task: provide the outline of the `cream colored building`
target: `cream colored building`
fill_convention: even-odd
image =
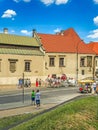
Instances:
[[[79,37],[73,29],[69,29],[58,34],[52,35],[54,34],[42,34],[36,33],[35,29],[32,37],[21,36],[8,34],[8,30],[6,29],[5,28],[4,33],[0,33],[0,85],[11,84],[17,85],[18,83],[19,78],[23,78],[25,79],[29,78],[34,85],[36,78],[44,80],[46,79],[48,75],[52,75],[61,76],[62,74],[66,74],[66,76],[71,78],[75,78],[76,80],[81,79],[88,77],[93,77],[94,75],[94,59],[95,53],[90,49],[86,46],[86,45]]]
[[[4,32],[6,32],[7,32],[7,29],[5,29],[3,34],[2,32],[0,35],[0,85],[11,84],[18,84],[19,77],[20,78],[29,78],[33,84],[34,83],[35,83],[36,78],[41,78],[43,74],[44,64],[43,65],[44,57],[44,52],[42,50],[41,46],[37,41],[36,39],[32,37],[28,37],[24,36],[13,35]]]
[[[34,31],[34,35],[32,36],[39,38],[40,40],[40,42],[45,50],[46,54],[45,55],[45,66],[44,75],[54,75],[61,76],[62,74],[66,74],[67,77],[73,78],[77,80],[82,79],[88,77],[94,77],[94,60],[95,52],[91,49],[87,47],[87,46],[80,38],[72,28],[65,31],[63,31],[57,34],[46,34],[36,33],[36,31]]]
[[[95,58],[94,59],[94,78],[98,80],[98,42],[91,42],[88,44],[86,45],[93,50],[96,54]]]
[[[45,70],[44,74],[47,76],[48,75],[56,74],[54,75],[61,76],[62,74],[66,74],[68,78],[71,77],[69,78],[73,78],[77,80],[77,77],[79,81],[79,79],[83,79],[87,77],[93,77],[94,69],[93,71],[94,67],[93,69],[94,66],[93,65],[94,55],[90,54],[89,55],[85,54],[78,54],[78,72],[77,69],[77,54],[69,53],[65,54],[67,53],[63,54],[65,53],[46,53],[45,58]],[[87,65],[88,63],[88,57],[92,58],[91,59],[91,65]],[[50,60],[53,60],[53,63],[51,63],[52,61]]]

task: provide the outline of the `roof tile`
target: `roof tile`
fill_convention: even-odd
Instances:
[[[63,34],[59,33],[60,34],[53,34],[55,35],[51,34],[44,34],[38,33],[38,35],[41,39],[41,41],[43,45],[44,49],[45,47],[46,52],[62,52],[71,53],[75,53],[79,52],[77,53],[90,54],[95,54],[95,52],[91,49],[86,46],[86,45],[80,38],[74,30],[75,29],[70,28],[70,29],[63,31]]]
[[[98,55],[98,42],[90,42],[90,43],[86,45],[89,47]]]
[[[1,43],[6,44],[15,45],[28,46],[40,46],[36,40],[36,39],[32,37],[22,36],[14,35],[1,33],[0,36],[0,45]]]

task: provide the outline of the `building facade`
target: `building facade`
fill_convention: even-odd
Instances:
[[[82,79],[88,77],[94,77],[95,71],[94,58],[95,60],[96,53],[83,42],[74,30],[73,28],[66,30],[61,32],[57,34],[45,34],[37,33],[34,29],[33,32],[33,36],[31,37],[14,35],[8,34],[8,30],[4,30],[4,33],[0,33],[0,85],[11,84],[18,84],[19,79],[22,78],[26,79],[29,78],[34,85],[36,78],[44,80],[46,79],[48,75],[55,75],[59,77],[63,74],[66,74],[67,77],[73,78],[77,80]]]
[[[97,78],[98,80],[98,42],[91,42],[86,45],[93,50],[96,54],[94,58],[94,78],[96,79]]]
[[[76,33],[74,30],[75,29],[70,28],[70,29],[63,31],[62,31],[59,33],[52,35],[54,34],[46,34],[36,33],[34,30],[34,37],[38,37],[40,40],[41,45],[42,43],[44,50],[45,48],[45,66],[44,75],[55,75],[59,76],[66,73],[67,77],[73,78],[77,80],[82,79],[88,77],[94,77],[94,61],[95,53],[92,49],[88,48],[86,44],[80,38]]]
[[[29,78],[31,81],[33,83],[37,77],[41,77],[43,75],[44,63],[43,65],[44,56],[44,52],[42,50],[41,46],[37,41],[36,39],[32,37],[28,37],[13,35],[11,35],[7,33],[1,33],[0,36],[0,83],[1,85],[8,84],[18,84],[19,78],[23,78],[24,75],[24,78]]]

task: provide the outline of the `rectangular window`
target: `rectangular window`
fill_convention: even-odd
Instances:
[[[96,58],[95,64],[97,68],[98,65],[98,60]]]
[[[52,56],[49,60],[49,66],[54,66],[55,64],[55,58],[53,57]]]
[[[64,67],[64,58],[59,58],[59,65],[60,67]]]
[[[30,61],[25,61],[25,71],[27,72],[31,71],[30,68]]]
[[[85,67],[85,57],[81,57],[80,60],[80,67]]]
[[[16,70],[16,62],[10,62],[10,70],[11,72],[15,72]]]
[[[98,75],[98,69],[96,69],[95,74],[97,77]]]
[[[97,59],[95,63],[96,63],[96,67],[97,65]]]
[[[10,72],[14,73],[16,70],[16,62],[19,60],[15,59],[8,59],[9,61],[9,68]]]
[[[1,60],[0,62],[0,73],[1,71]]]
[[[83,71],[82,69],[82,75],[86,74],[85,73],[84,69]]]
[[[87,67],[92,67],[92,56],[87,56]]]

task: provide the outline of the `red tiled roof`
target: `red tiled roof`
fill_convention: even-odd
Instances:
[[[46,52],[57,52],[64,53],[62,52],[71,53],[76,53],[78,50],[78,53],[89,54],[94,54],[94,51],[88,47],[87,46],[80,38],[75,31],[71,28],[70,29],[63,31],[63,34],[59,33],[60,34],[53,34],[55,35],[51,34],[44,34],[38,33],[38,35],[41,39],[41,41],[43,45],[44,49],[45,47]]]
[[[98,42],[90,42],[90,43],[86,45],[89,47],[98,55]]]

